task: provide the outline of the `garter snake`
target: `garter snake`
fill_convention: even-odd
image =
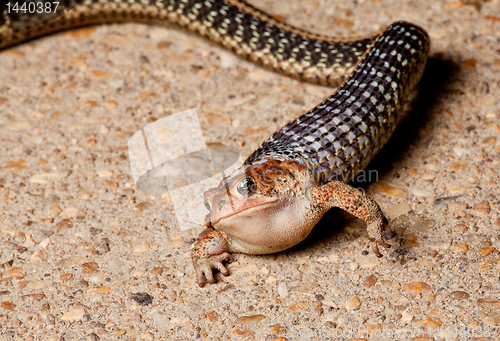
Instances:
[[[132,21],[151,23],[174,23],[205,36],[229,49],[240,56],[283,74],[309,82],[327,85],[343,84],[335,93],[306,113],[279,130],[266,140],[247,160],[246,164],[255,164],[268,159],[291,160],[306,164],[319,182],[324,183],[339,177],[344,181],[349,181],[366,166],[393,133],[410,91],[419,80],[425,67],[430,41],[426,32],[417,26],[406,22],[395,22],[384,31],[359,39],[338,39],[311,33],[286,24],[239,0],[63,0],[62,4],[71,9],[64,15],[45,24],[34,27],[34,23],[27,22],[29,29],[13,33],[11,29],[6,4],[0,5],[0,49],[61,30],[101,23]]]

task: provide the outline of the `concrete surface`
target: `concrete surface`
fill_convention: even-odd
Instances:
[[[127,140],[134,132],[154,120],[193,107],[197,109],[206,141],[240,148],[245,158],[271,133],[330,94],[332,89],[305,84],[271,73],[235,57],[218,46],[179,29],[135,24],[100,26],[49,36],[0,53],[0,340],[321,340],[325,339],[410,340],[416,328],[433,332],[412,340],[498,340],[493,334],[500,323],[499,248],[500,58],[500,1],[319,0],[313,1],[282,1],[258,0],[252,4],[299,27],[326,34],[345,36],[370,33],[397,20],[407,20],[425,27],[432,39],[431,58],[419,92],[392,140],[370,166],[378,177],[357,183],[375,198],[391,220],[391,248],[381,260],[366,252],[364,223],[338,211],[329,213],[306,241],[283,254],[260,256],[238,255],[229,268],[232,275],[202,289],[196,287],[188,248],[201,229],[177,232],[170,198],[135,191],[127,155]],[[386,332],[382,338],[347,333],[360,327]],[[387,333],[408,330],[408,337],[390,337]],[[346,337],[329,337],[334,331]]]

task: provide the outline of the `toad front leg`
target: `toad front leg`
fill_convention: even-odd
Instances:
[[[225,261],[232,261],[233,257],[230,253],[230,246],[226,233],[216,230],[211,231],[211,232],[201,235],[195,243],[193,244],[191,253],[197,279],[197,282],[200,287],[204,286],[206,282],[211,283],[216,283],[212,271],[213,270],[218,270],[225,276],[230,274],[222,262]]]
[[[379,245],[388,248],[392,247],[386,241],[383,233],[388,223],[379,206],[375,201],[367,196],[359,190],[341,181],[333,181],[323,185],[312,188],[309,194],[314,204],[323,209],[329,209],[333,207],[337,207],[365,221],[367,225],[367,232],[369,237],[372,250],[377,257],[382,257],[378,247]]]

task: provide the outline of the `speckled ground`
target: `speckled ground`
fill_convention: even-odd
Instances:
[[[338,211],[329,213],[306,241],[284,253],[262,256],[238,255],[229,268],[232,275],[202,289],[196,287],[188,246],[202,229],[177,232],[170,198],[136,192],[128,164],[127,140],[135,131],[158,118],[193,107],[197,109],[206,141],[240,147],[244,158],[272,132],[331,93],[331,89],[306,84],[274,74],[239,59],[215,45],[182,30],[136,24],[100,26],[55,35],[0,52],[0,340],[327,340],[331,339],[380,340],[499,340],[495,328],[500,324],[500,217],[499,184],[500,116],[500,1],[318,0],[305,2],[258,0],[251,3],[297,26],[321,33],[346,36],[373,32],[397,20],[407,20],[425,27],[432,39],[431,57],[420,90],[393,139],[369,167],[378,175],[358,184],[377,200],[390,219],[392,248],[382,260],[366,253],[364,223]],[[363,328],[386,333],[383,337],[347,333]],[[419,339],[411,332],[418,328],[428,332]],[[389,337],[388,333],[404,330],[407,336]],[[343,331],[344,337],[327,336]]]

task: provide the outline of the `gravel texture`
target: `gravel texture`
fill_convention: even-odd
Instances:
[[[401,19],[424,26],[432,40],[430,59],[422,83],[394,137],[370,166],[372,177],[355,183],[377,200],[390,220],[390,248],[380,260],[366,252],[364,223],[336,210],[326,215],[306,241],[283,253],[261,256],[237,255],[229,268],[231,275],[201,289],[196,286],[189,254],[190,245],[201,230],[177,231],[170,197],[137,192],[129,169],[127,139],[144,125],[170,114],[196,107],[206,141],[237,147],[246,158],[269,134],[330,94],[333,90],[282,77],[241,60],[216,45],[176,28],[129,24],[98,26],[52,35],[0,53],[0,340],[314,340],[319,339],[384,340],[498,340],[500,332],[493,334],[500,323],[500,189],[500,0],[452,1],[368,0],[256,1],[252,4],[297,26],[320,33],[342,36],[370,33]],[[405,337],[373,337],[374,332],[407,330]],[[360,328],[370,329],[372,335],[348,334]],[[413,335],[415,329],[426,330],[426,335]],[[335,332],[345,332],[343,337],[328,336]]]

